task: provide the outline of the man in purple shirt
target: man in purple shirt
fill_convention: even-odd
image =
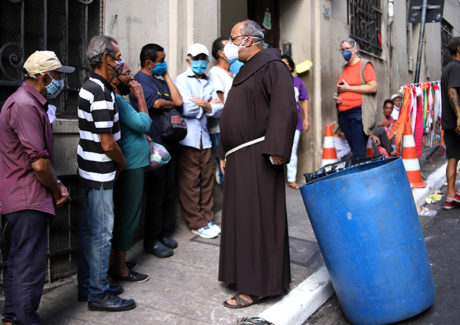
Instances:
[[[48,107],[47,98],[56,98],[65,85],[61,74],[74,72],[75,68],[62,65],[53,51],[35,51],[24,64],[25,81],[6,101],[1,110],[0,118],[0,213],[6,216],[11,237],[5,282],[5,304],[2,317],[2,324],[40,324],[40,318],[37,312],[39,306],[45,278],[47,259],[47,228],[48,218],[55,215],[54,205],[61,206],[70,198],[67,188],[58,180],[52,167],[54,158],[52,131],[47,112]]]

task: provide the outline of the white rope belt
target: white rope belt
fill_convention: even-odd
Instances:
[[[258,138],[244,143],[232,149],[227,152],[226,151],[225,157],[225,161],[229,155],[239,150],[248,146],[250,146],[257,143],[264,141],[265,137],[265,136]]]

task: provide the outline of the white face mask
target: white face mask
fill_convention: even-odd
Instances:
[[[238,46],[234,44],[230,41],[225,45],[224,49],[224,53],[228,60],[238,60],[238,53],[240,48],[245,47],[249,47],[256,44],[260,43],[261,41],[256,42],[250,45],[246,46],[243,45],[246,41],[248,39],[246,36],[240,44],[239,46]]]
[[[224,53],[228,60],[238,60],[238,58],[239,46],[236,45],[230,42],[228,42],[224,47]]]

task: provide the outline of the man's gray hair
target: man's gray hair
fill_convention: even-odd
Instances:
[[[90,65],[92,69],[99,66],[102,62],[102,57],[105,52],[111,57],[115,57],[116,52],[115,48],[112,43],[118,44],[116,40],[110,36],[102,35],[97,35],[92,38],[88,46],[87,51],[87,58]]]
[[[359,49],[359,46],[356,40],[350,37],[347,38],[341,41],[340,45],[341,45],[346,42],[350,44],[353,47],[357,46]]]
[[[246,35],[252,36],[254,38],[258,38],[263,41],[264,35],[262,28],[254,21],[252,20],[245,20],[244,22],[243,20],[243,25],[240,30],[241,34]]]

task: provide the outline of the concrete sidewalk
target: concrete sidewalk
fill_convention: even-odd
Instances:
[[[136,270],[150,275],[150,280],[143,283],[123,283],[125,290],[121,297],[135,299],[138,307],[131,311],[119,313],[93,312],[88,311],[86,303],[77,303],[76,277],[60,282],[61,285],[43,295],[39,312],[43,320],[43,324],[110,324],[121,321],[132,324],[235,324],[240,317],[260,316],[278,325],[289,324],[301,324],[333,294],[333,289],[311,226],[299,191],[286,188],[290,241],[292,284],[290,292],[280,300],[271,300],[243,309],[230,309],[223,307],[222,302],[235,293],[221,285],[217,280],[219,249],[219,239],[206,240],[193,235],[185,224],[181,223],[174,238],[179,241],[179,248],[175,250],[175,255],[165,260],[143,253],[142,243],[138,243],[130,252],[129,259],[135,259],[138,263]],[[427,188],[413,190],[415,203],[420,206],[427,195],[444,183],[444,159],[420,163],[427,176]]]
[[[121,297],[135,299],[138,307],[131,311],[119,313],[95,312],[87,311],[87,304],[77,302],[76,278],[69,279],[64,284],[43,295],[39,312],[43,320],[43,324],[112,324],[121,320],[130,324],[236,324],[238,318],[256,316],[268,308],[277,304],[278,300],[271,300],[243,309],[228,309],[221,304],[235,293],[223,286],[217,281],[219,250],[219,238],[212,240],[205,240],[191,233],[182,222],[174,238],[180,243],[173,257],[160,259],[143,252],[142,243],[138,243],[130,252],[129,259],[135,259],[138,263],[136,270],[150,275],[150,280],[143,283],[123,283],[125,290]],[[307,216],[299,190],[287,189],[287,203],[288,207],[292,278],[291,289],[296,287],[323,266],[323,261]]]

